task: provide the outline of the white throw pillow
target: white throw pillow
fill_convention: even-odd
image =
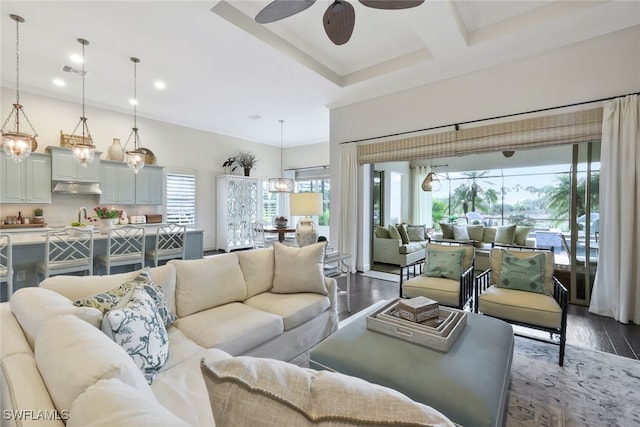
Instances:
[[[273,246],[274,250],[275,271],[274,275],[272,292],[277,293],[294,293],[307,292],[318,293],[324,295],[328,295],[328,290],[325,284],[324,277],[324,258],[326,242],[317,243],[298,248],[274,242]]]
[[[36,364],[58,411],[69,410],[74,400],[89,387],[101,379],[117,378],[146,395],[151,399],[155,398],[144,376],[127,353],[98,329],[71,315],[62,315],[53,318],[45,322],[36,338],[35,354]]]
[[[169,347],[168,335],[162,319],[154,302],[143,286],[137,286],[132,289],[130,296],[123,298],[116,308],[105,314],[102,326],[103,331],[125,350],[131,357],[143,373],[149,384],[162,368],[168,357]]]
[[[20,324],[31,347],[34,348],[36,338],[45,321],[62,314],[68,314],[73,315],[87,322],[97,328],[99,328],[102,320],[102,313],[98,310],[94,308],[82,307],[76,307],[71,300],[60,294],[52,290],[36,287],[25,287],[17,290],[11,297],[10,302],[11,310]]]
[[[463,241],[470,240],[470,237],[466,226],[462,225],[454,225],[453,227],[454,235],[454,239]]]
[[[187,427],[185,423],[155,400],[143,394],[117,379],[105,379],[99,381],[90,387],[74,401],[70,411],[67,427],[138,427],[143,426],[166,427]]]
[[[353,377],[333,372],[304,369],[282,361],[241,356],[209,363],[201,362],[201,369],[209,394],[216,427],[255,426],[396,426],[400,425],[423,426],[454,426],[446,417],[434,409],[413,401],[397,391]]]

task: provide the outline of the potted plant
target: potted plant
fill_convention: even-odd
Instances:
[[[36,224],[44,224],[43,211],[44,210],[40,208],[36,208],[35,210],[34,208],[34,216],[33,223]]]
[[[250,170],[254,167],[257,160],[255,154],[248,152],[241,152],[237,155],[229,158],[221,165],[225,168],[231,167],[231,172],[233,172],[239,167],[243,168],[245,177],[250,175]]]

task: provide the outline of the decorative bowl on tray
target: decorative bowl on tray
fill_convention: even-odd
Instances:
[[[280,216],[281,217],[276,217],[274,221],[275,227],[282,228],[288,227],[287,226],[288,220],[286,217]]]

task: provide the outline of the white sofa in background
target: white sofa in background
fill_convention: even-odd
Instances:
[[[151,269],[151,280],[164,290],[170,310],[177,314],[177,320],[168,328],[169,357],[150,385],[127,352],[101,331],[102,313],[93,308],[75,306],[72,301],[116,288],[137,274],[129,273],[107,276],[56,276],[43,281],[39,287],[24,288],[15,292],[10,302],[0,304],[2,426],[65,426],[63,419],[68,417],[67,426],[215,426],[208,395],[200,369],[202,358],[208,363],[240,355],[289,360],[310,348],[336,330],[338,324],[336,280],[322,277],[322,258],[312,261],[312,268],[318,267],[321,283],[310,283],[300,260],[284,263],[274,255],[274,248],[230,253],[197,260],[174,260],[164,266]]]

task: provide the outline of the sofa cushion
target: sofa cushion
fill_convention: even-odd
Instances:
[[[397,224],[396,227],[400,235],[403,244],[407,244],[410,242],[409,237],[407,232],[407,228],[406,224]]]
[[[516,257],[502,250],[501,273],[497,283],[498,287],[529,292],[544,293],[544,273],[545,255],[542,253],[534,253],[525,258]]]
[[[501,226],[497,227],[495,239],[495,243],[508,244],[513,244],[515,236],[516,225],[508,225],[506,226]]]
[[[417,276],[402,284],[403,296],[411,298],[419,296],[424,296],[436,300],[441,304],[454,307],[458,307],[460,303],[459,298],[460,284],[459,279],[455,280],[444,278],[435,277]]]
[[[454,235],[454,239],[457,240],[466,241],[471,239],[467,230],[467,226],[463,225],[454,225],[453,227]]]
[[[238,257],[234,252],[196,260],[172,260],[168,262],[176,268],[176,294],[177,316],[182,317],[214,307],[233,302],[243,301],[247,295],[247,289],[239,262]]]
[[[399,253],[402,254],[409,254],[417,251],[424,250],[425,246],[425,245],[421,244],[424,242],[413,242],[408,244],[404,244],[399,247]]]
[[[200,365],[202,358],[213,361],[230,358],[229,354],[221,350],[215,349],[203,349],[201,352],[185,360],[157,376],[151,386],[154,395],[160,404],[190,426],[212,427],[217,425],[213,417],[209,401],[209,396],[200,369]],[[148,427],[144,424],[139,427]]]
[[[272,292],[277,293],[290,293],[309,292],[327,295],[328,291],[324,279],[324,258],[326,242],[317,243],[298,248],[282,244],[275,241],[273,245],[274,249],[275,271]]]
[[[407,225],[407,231],[408,237],[410,242],[419,241],[423,241],[427,239],[426,230],[424,225]]]
[[[114,309],[105,314],[102,324],[102,330],[128,353],[143,373],[145,377],[150,384],[163,366],[168,356],[169,348],[168,336],[163,321],[153,300],[143,286],[138,285],[134,287],[128,295],[122,299]]]
[[[442,238],[445,239],[454,239],[454,231],[453,226],[456,224],[444,223],[440,223],[440,225],[442,232]]]
[[[136,390],[118,379],[113,378],[100,380],[91,386],[74,401],[70,409],[67,427],[137,427],[141,426],[168,427],[187,427],[188,425],[165,408],[161,404]]]
[[[491,284],[496,285],[500,277],[502,268],[502,252],[504,251],[518,258],[526,258],[532,255],[532,250],[511,250],[499,248],[493,248],[490,253],[491,275]],[[551,251],[544,251],[545,261],[544,272],[544,284],[545,292],[549,295],[553,295],[554,289],[553,283],[554,265],[554,253]]]
[[[117,378],[154,400],[153,394],[144,376],[127,353],[98,329],[71,315],[55,316],[45,323],[36,337],[35,358],[40,373],[56,407],[60,411],[70,409],[74,400],[89,387],[101,379]]]
[[[374,231],[375,237],[380,238],[390,238],[390,236],[389,232],[385,227],[377,226]]]
[[[98,276],[91,276],[90,281],[84,276],[71,276],[61,275],[47,278],[39,284],[39,287],[49,289],[59,293],[73,301],[99,293],[105,292],[118,287],[123,283],[137,276],[139,271],[117,274]],[[167,299],[168,307],[172,313],[176,313],[175,298],[175,269],[169,264],[163,266],[151,268],[151,281],[156,285],[162,288]]]
[[[398,229],[393,225],[389,225],[388,228],[389,236],[391,239],[398,240],[402,241],[402,238]]]
[[[260,293],[267,292],[272,288],[274,275],[274,252],[273,248],[265,248],[246,251],[240,251],[236,252],[246,285],[247,289],[247,298],[251,297]]]
[[[80,307],[92,307],[100,310],[103,314],[114,308],[121,300],[124,296],[128,294],[137,286],[142,286],[146,292],[150,295],[159,312],[164,324],[168,326],[172,324],[176,318],[175,314],[169,309],[166,295],[161,287],[151,281],[150,267],[145,267],[134,277],[126,281],[117,287],[98,294],[76,300],[74,304]]]
[[[526,293],[519,291],[491,286],[478,297],[479,311],[485,314],[504,319],[528,323],[535,325],[552,328],[559,328],[561,324],[562,314],[562,310],[554,298],[548,295],[530,292]]]
[[[494,227],[485,227],[484,229],[482,241],[486,243],[491,243],[495,242],[496,235],[497,229]]]
[[[483,240],[485,227],[482,225],[467,225],[466,227],[469,238],[477,242],[482,242]]]
[[[204,348],[219,348],[233,355],[242,354],[249,350],[282,334],[284,330],[283,319],[275,314],[259,310],[242,303],[230,303],[207,310],[199,312],[177,320],[175,326],[182,330],[188,337]]]
[[[246,357],[239,357],[208,363],[203,360],[201,367],[206,386],[209,391],[212,411],[218,427],[245,426],[320,426],[324,425],[391,426],[405,425],[420,426],[454,426],[442,414],[427,406],[414,402],[397,391],[353,377],[334,372],[304,369],[288,363],[275,360]]]
[[[527,238],[531,230],[531,227],[525,226],[521,226],[517,225],[515,230],[514,239],[514,244],[522,246],[526,246],[527,240]]]
[[[19,353],[33,354],[33,348],[27,340],[26,333],[22,328],[17,319],[12,311],[9,303],[1,303],[0,308],[0,359],[2,359],[9,355]]]
[[[464,254],[464,249],[460,248],[457,250],[445,251],[437,250],[434,245],[429,245],[426,250],[426,256],[428,259],[428,266],[425,273],[425,276],[430,277],[442,277],[454,280],[459,280],[462,272],[462,261]]]
[[[32,287],[25,287],[17,290],[12,296],[10,302],[11,309],[19,323],[31,347],[34,348],[35,344],[35,340],[43,324],[49,319],[62,314],[68,314],[73,315],[87,322],[98,329],[102,320],[102,315],[100,311],[94,308],[80,307],[75,306],[72,301],[54,291],[42,288]]]
[[[325,296],[313,293],[281,294],[276,294],[268,292],[254,296],[243,303],[257,309],[279,315],[283,320],[285,331],[292,329],[316,317],[329,308],[330,304],[329,298]]]

